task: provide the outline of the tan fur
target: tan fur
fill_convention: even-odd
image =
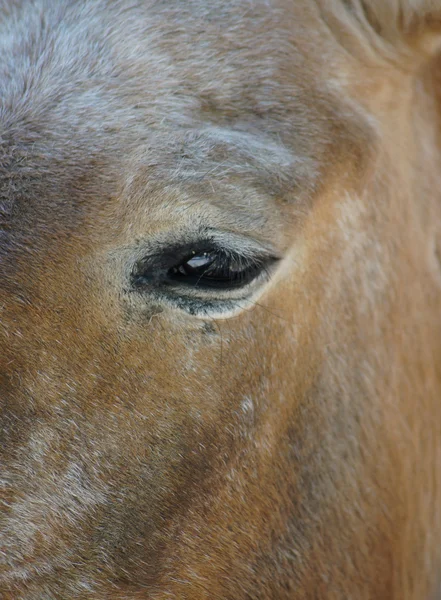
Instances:
[[[0,599],[5,600],[325,599],[436,600],[441,592],[441,65],[438,54],[441,2],[420,0],[167,0],[0,0],[0,428]],[[225,312],[209,306],[198,311],[131,288],[133,267],[158,248],[207,229],[253,253],[256,247],[270,248],[281,257],[276,273],[248,300],[234,301]]]

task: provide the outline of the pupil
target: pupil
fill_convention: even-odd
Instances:
[[[204,255],[199,255],[195,256],[186,262],[185,265],[186,266],[190,267],[192,269],[199,269],[203,267],[207,266],[213,262],[213,258],[206,253],[202,254]]]
[[[180,265],[171,269],[170,272],[173,275],[184,276],[189,277],[193,276],[199,278],[204,277],[204,275],[208,274],[212,271],[212,267],[216,261],[216,257],[206,251],[203,254],[195,255]]]

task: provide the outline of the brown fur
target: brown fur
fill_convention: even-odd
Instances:
[[[435,600],[441,592],[441,64],[436,52],[441,2],[396,0],[142,0],[0,0],[0,274],[1,444],[0,597],[5,600],[276,599],[356,599]],[[197,315],[131,288],[130,272],[158,244],[188,237],[197,225],[273,248],[284,260],[259,297],[225,317]]]

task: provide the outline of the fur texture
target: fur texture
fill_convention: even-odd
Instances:
[[[433,600],[439,596],[441,563],[441,62],[437,54],[440,1],[363,0],[0,0],[0,466],[0,598],[10,600],[314,599]],[[174,245],[210,234],[251,254],[259,247],[282,258],[272,278],[262,281],[257,294],[218,318],[209,302],[173,304],[153,291],[139,293],[130,286],[135,264]]]

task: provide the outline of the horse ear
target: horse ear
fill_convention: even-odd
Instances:
[[[371,26],[388,42],[394,44],[404,45],[408,48],[428,52],[434,52],[441,47],[441,0],[356,0],[359,9],[363,10]]]

